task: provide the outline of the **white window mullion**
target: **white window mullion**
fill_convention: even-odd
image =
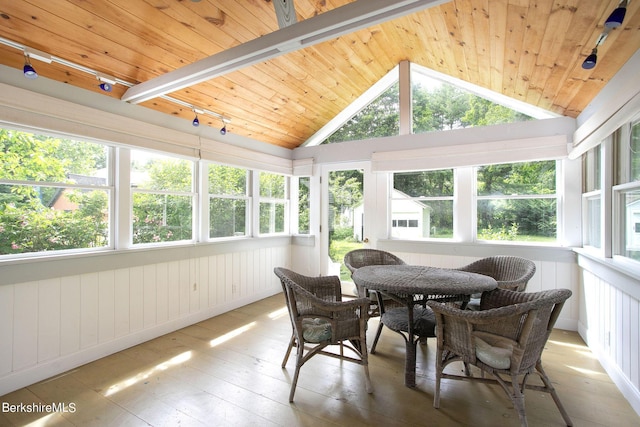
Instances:
[[[454,216],[453,221],[454,239],[463,242],[473,242],[476,238],[477,219],[476,186],[476,175],[474,167],[463,167],[459,168],[454,168]]]
[[[209,237],[209,196],[208,167],[204,162],[200,161],[195,163],[197,170],[195,184],[195,190],[197,195],[196,210],[197,214],[194,214],[194,221],[198,221],[194,225],[196,231],[195,235],[198,242],[206,242]]]
[[[130,182],[131,152],[129,148],[118,147],[116,150],[115,180],[114,182],[116,190],[115,221],[115,228],[116,232],[114,245],[116,249],[126,249],[131,247],[132,243],[132,239],[131,235],[132,229],[132,195]]]

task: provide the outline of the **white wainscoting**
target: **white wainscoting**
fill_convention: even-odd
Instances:
[[[4,394],[161,335],[280,292],[282,287],[273,272],[275,266],[290,266],[290,239],[274,239],[268,244],[225,244],[223,249],[192,248],[181,250],[189,255],[166,260],[162,250],[156,251],[156,256],[128,254],[119,257],[124,261],[112,269],[97,268],[119,259],[109,255],[93,257],[88,261],[96,271],[40,278],[26,282],[0,283],[0,395]],[[33,262],[7,268],[6,272],[15,275],[15,268],[25,270],[24,276],[32,276],[37,273],[26,273],[30,269],[41,269],[51,263]],[[129,265],[135,257],[145,260],[141,265]],[[155,257],[158,262],[147,262]],[[88,267],[78,266],[79,271]]]
[[[617,386],[638,414],[640,414],[640,282],[637,278],[640,272],[636,271],[628,274],[615,268],[609,260],[603,262],[582,254],[579,258],[579,264],[582,269],[582,283],[583,291],[580,310],[579,332]]]

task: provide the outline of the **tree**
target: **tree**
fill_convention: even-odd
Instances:
[[[210,237],[226,237],[238,235],[244,235],[246,232],[246,211],[247,171],[244,169],[228,166],[220,165],[210,165],[208,176],[210,199],[209,204],[210,232]]]
[[[478,168],[477,190],[478,196],[496,196],[496,198],[481,200],[478,205],[478,233],[486,238],[501,240],[511,240],[525,236],[555,237],[556,227],[556,199],[534,198],[528,196],[555,194],[555,161],[543,161],[521,163],[490,165]],[[499,196],[510,196],[503,199]]]
[[[533,118],[448,84],[442,84],[432,89],[427,88],[418,83],[412,86],[412,107],[413,133],[419,133],[448,130],[476,126],[485,126],[529,120]],[[396,83],[354,116],[325,140],[323,144],[390,136],[399,135],[399,85]]]
[[[151,243],[168,241],[189,240],[193,238],[193,203],[191,195],[175,194],[182,192],[188,193],[192,192],[193,173],[190,161],[172,158],[154,157],[141,166],[142,170],[146,175],[146,180],[138,185],[146,190],[157,190],[157,192],[134,192],[133,199],[133,243]]]
[[[91,173],[107,164],[105,147],[95,144],[68,140],[4,129],[0,129],[0,179],[6,182],[0,186],[0,254],[5,254],[83,248],[103,246],[108,243],[107,193],[99,188],[94,191],[66,188],[63,184],[74,181],[69,176]],[[52,208],[52,202],[63,199],[77,208],[69,210],[57,210]],[[33,185],[23,184],[32,180]]]
[[[397,83],[392,86],[353,117],[339,129],[326,139],[323,144],[382,137],[397,135],[399,134],[399,86]]]

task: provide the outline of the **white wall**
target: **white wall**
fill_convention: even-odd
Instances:
[[[627,269],[607,264],[586,252],[581,251],[578,260],[581,271],[581,284],[582,292],[580,297],[579,332],[601,363],[609,375],[636,411],[640,414],[640,274],[636,266]]]
[[[281,238],[248,239],[241,242],[204,245],[198,247],[176,248],[101,255],[62,260],[37,261],[2,267],[3,273],[0,284],[0,395],[55,375],[101,357],[280,292],[282,287],[273,272],[275,266],[290,266],[290,238]],[[23,275],[28,281],[19,281]]]

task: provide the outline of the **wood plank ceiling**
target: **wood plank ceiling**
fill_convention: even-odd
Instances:
[[[618,4],[618,0],[456,0],[249,66],[169,94],[185,103],[222,114],[231,119],[230,132],[291,149],[301,144],[401,61],[406,60],[565,116],[576,117],[640,46],[640,1],[630,1],[623,26],[612,31],[598,50],[598,65],[590,71],[580,67],[602,33],[604,20]],[[0,2],[0,37],[135,84],[143,82],[280,29],[271,0],[143,0],[25,0]],[[96,77],[61,64],[32,61],[39,75],[119,99],[128,88],[118,83],[110,94],[98,90]],[[352,2],[348,0],[294,0],[298,23]],[[190,108],[156,97],[140,105],[191,121],[194,116]],[[24,60],[22,50],[0,44],[0,63],[21,70]],[[221,127],[220,119],[200,115],[200,124]]]

